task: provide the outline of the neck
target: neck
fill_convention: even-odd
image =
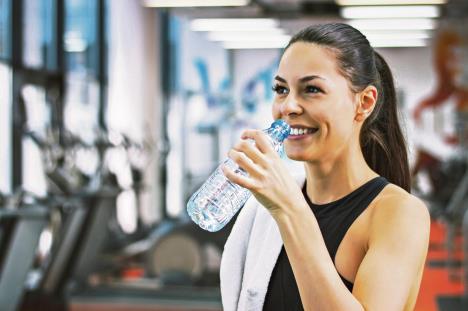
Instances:
[[[336,158],[322,161],[306,162],[305,165],[307,184],[307,194],[312,202],[316,204],[325,204],[340,199],[371,179],[378,176],[367,164],[359,146],[359,150],[344,152]]]

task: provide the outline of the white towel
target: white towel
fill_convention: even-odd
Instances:
[[[261,311],[263,306],[270,278],[283,244],[279,230],[276,223],[268,211],[252,196],[242,209],[234,225],[230,235],[225,245],[221,263],[220,273],[222,302],[224,311]],[[300,186],[304,181],[303,175],[296,178]]]

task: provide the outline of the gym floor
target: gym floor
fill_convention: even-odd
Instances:
[[[221,311],[221,308],[213,308],[209,309],[204,307],[199,308],[187,307],[176,307],[162,306],[154,305],[150,306],[130,304],[123,304],[114,303],[92,304],[85,303],[81,304],[76,304],[72,305],[70,311],[129,311]]]
[[[121,311],[222,311],[220,294],[218,287],[176,287],[160,289],[148,288],[133,288],[130,286],[120,286],[112,285],[110,286],[102,286],[95,288],[91,291],[80,293],[80,296],[72,296],[70,303],[70,311],[108,311],[112,310]]]

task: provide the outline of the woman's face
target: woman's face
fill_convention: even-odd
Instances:
[[[357,97],[351,90],[345,77],[340,74],[336,57],[331,50],[314,44],[302,42],[296,42],[287,49],[280,62],[274,84],[275,96],[272,113],[275,119],[281,118],[293,127],[292,133],[285,142],[285,151],[290,159],[301,161],[312,161],[334,159],[340,155],[344,149],[349,147],[358,140],[358,129],[354,121]]]

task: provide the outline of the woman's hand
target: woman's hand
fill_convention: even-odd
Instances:
[[[295,179],[291,175],[278,154],[272,147],[269,139],[266,134],[259,130],[245,130],[242,135],[242,140],[233,147],[228,153],[229,157],[248,173],[248,176],[243,176],[235,173],[225,166],[222,169],[226,177],[231,181],[245,188],[249,189],[260,203],[268,209],[273,216],[286,211],[303,205],[304,198],[301,190]],[[255,145],[248,141],[247,139],[255,140]]]

